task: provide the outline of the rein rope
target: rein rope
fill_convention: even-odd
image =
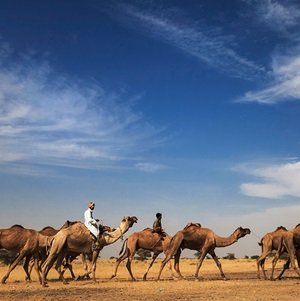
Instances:
[[[120,226],[117,227],[120,229],[121,234],[120,238],[123,242],[124,238],[123,234],[124,234]]]

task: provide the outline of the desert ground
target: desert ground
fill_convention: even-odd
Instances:
[[[52,301],[65,300],[77,301],[82,300],[88,301],[95,300],[145,300],[149,301],[154,300],[240,300],[300,300],[300,280],[292,270],[287,271],[284,279],[279,281],[269,281],[256,279],[256,261],[252,259],[221,260],[224,272],[228,278],[227,282],[221,279],[218,270],[213,260],[206,258],[200,271],[203,280],[195,281],[192,276],[196,267],[197,259],[182,259],[180,267],[185,280],[173,280],[170,271],[166,268],[163,272],[161,282],[154,281],[160,265],[160,259],[155,263],[149,273],[147,282],[141,280],[150,261],[133,261],[132,270],[138,281],[131,281],[124,262],[120,265],[117,277],[112,280],[110,278],[114,269],[115,259],[99,259],[97,266],[97,282],[95,283],[91,280],[74,281],[70,279],[68,284],[63,284],[57,280],[57,274],[55,270],[51,270],[48,277],[48,287],[44,288],[38,282],[34,270],[32,274],[32,283],[25,282],[25,276],[22,266],[18,266],[11,274],[6,284],[0,284],[0,301],[27,300],[35,301],[42,300]],[[83,270],[80,260],[74,262],[74,271],[76,275],[82,274]],[[7,270],[7,266],[0,265],[0,276],[2,277]],[[271,262],[269,259],[266,264],[267,272],[270,272]],[[277,273],[283,265],[283,260],[278,265]],[[68,271],[65,276],[69,277]]]

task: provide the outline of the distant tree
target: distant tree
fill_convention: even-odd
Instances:
[[[245,254],[244,259],[249,259],[249,257],[250,256],[246,255]]]
[[[227,253],[227,255],[222,258],[224,259],[235,260],[236,258],[234,253]]]
[[[138,249],[136,253],[135,259],[140,260],[142,261],[152,257],[151,251],[143,249]]]
[[[260,256],[256,255],[253,255],[249,258],[254,259],[256,259]]]
[[[198,260],[200,258],[201,252],[200,251],[196,251],[198,252],[194,253],[194,258],[195,256]],[[208,253],[206,256],[206,259],[211,259],[210,255]]]

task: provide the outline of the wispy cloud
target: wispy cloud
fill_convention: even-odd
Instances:
[[[176,18],[177,10],[168,11],[164,10],[156,11],[142,9],[136,6],[122,4],[118,6],[118,13],[116,13],[116,7],[113,8],[114,17],[118,14],[123,22],[129,24],[135,24],[135,28],[146,32],[153,37],[158,39],[173,46],[187,54],[212,67],[233,77],[243,78],[248,80],[258,77],[264,73],[264,69],[248,59],[238,54],[233,46],[233,36],[222,34],[221,28],[204,26],[202,23],[201,27],[197,22],[187,18]]]
[[[264,24],[270,29],[274,31],[281,32],[287,35],[291,34],[289,31],[290,29],[299,24],[300,18],[300,6],[294,3],[296,2],[286,1],[267,0],[251,1],[251,0],[246,2],[252,5],[250,6],[255,9],[253,10],[256,18],[258,21]]]
[[[153,173],[158,171],[163,170],[167,168],[166,166],[161,164],[150,163],[142,162],[144,163],[139,163],[135,164],[135,167],[139,170],[144,172]]]
[[[242,193],[248,196],[275,199],[281,198],[286,196],[299,197],[300,195],[300,189],[299,185],[300,177],[300,161],[289,163],[259,166],[247,165],[241,166],[237,169],[258,179],[253,182],[244,183],[239,187]]]
[[[278,102],[294,100],[300,100],[300,50],[299,48],[293,52],[296,52],[290,55],[282,56],[274,56],[272,66],[274,81],[265,88],[257,91],[249,91],[242,97],[238,100],[250,102],[256,102],[264,104],[273,104]]]
[[[142,114],[134,110],[134,103],[123,93],[107,92],[97,82],[93,83],[59,74],[52,69],[48,62],[35,59],[31,56],[24,55],[18,59],[14,54],[14,61],[8,53],[7,45],[0,44],[0,158],[0,164],[13,164],[16,170],[16,162],[31,164],[38,164],[100,169],[107,166],[121,165],[125,162],[131,162],[134,166],[135,156],[139,157],[142,152],[156,146],[164,140],[161,130],[148,123]]]

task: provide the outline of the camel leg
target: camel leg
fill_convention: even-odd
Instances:
[[[130,275],[132,280],[135,281],[136,281],[136,280],[132,273],[131,266],[132,261],[134,256],[134,253],[131,253],[127,260],[126,267]]]
[[[214,251],[215,250],[212,250],[208,253],[211,255],[215,262],[220,272],[221,278],[222,276],[223,280],[227,280],[222,268],[222,266],[217,256]]]
[[[115,277],[116,277],[118,269],[119,266],[121,262],[130,256],[130,252],[129,248],[126,248],[126,250],[116,261],[115,269],[114,273],[111,277],[110,279],[114,278]],[[134,252],[135,254],[135,251]]]
[[[31,278],[30,274],[31,270],[29,272],[29,261],[30,263],[32,256],[31,258],[31,254],[30,256],[26,256],[26,258],[23,264],[23,268],[26,274],[26,281],[31,282]]]
[[[50,254],[47,258],[45,262],[43,263],[42,268],[42,286],[46,287],[46,279],[47,275],[54,263],[58,256],[55,254]]]
[[[8,270],[6,274],[4,276],[1,281],[2,284],[4,284],[8,278],[12,270],[16,269],[15,268],[22,259],[26,256],[26,252],[22,251],[19,254],[10,265]]]
[[[87,264],[86,260],[82,255],[81,259],[82,258],[85,271],[85,272],[82,276],[78,276],[77,275],[76,280],[78,280],[86,278],[88,278],[89,280],[90,276],[88,276],[92,273],[93,269],[93,263],[94,253],[91,254],[93,255],[89,255],[89,264]]]
[[[203,261],[207,253],[207,251],[202,249],[200,253],[201,253],[196,269],[195,273],[194,277],[195,275],[195,280],[199,280],[199,276],[198,278],[200,268],[201,268]]]
[[[42,285],[42,279],[40,271],[39,260],[38,256],[35,256],[34,259],[34,267],[38,277],[40,285],[41,283]]]
[[[64,277],[61,269],[62,263],[65,257],[63,253],[62,255],[59,255],[56,262],[55,268],[59,275],[59,279],[62,280],[63,284],[68,284],[68,283]]]
[[[284,265],[282,270],[280,274],[274,279],[278,280],[276,279],[280,280],[287,269],[289,269],[290,263],[290,258],[288,258],[288,259]],[[299,267],[299,264],[298,265]]]
[[[97,260],[100,250],[99,251],[95,251],[93,252],[92,263],[92,270],[93,268],[92,272],[93,274],[92,278],[93,276],[93,281],[96,282],[96,269],[97,265],[96,267]]]
[[[267,278],[264,266],[267,255],[268,257],[269,251],[268,253],[264,252],[257,260],[257,278],[260,279],[260,267],[261,269],[265,280],[267,280]]]
[[[183,279],[184,278],[181,273],[180,271],[179,264],[181,253],[181,249],[179,248],[175,255],[174,260],[174,267],[175,271],[177,274],[179,278],[179,279]]]
[[[69,256],[65,256],[65,265],[64,263],[63,268],[61,272],[63,276],[65,272],[68,268],[69,269],[72,279],[75,279],[76,277],[73,271],[72,262],[76,257]]]
[[[300,276],[300,272],[298,267],[296,266],[295,261],[296,260],[295,256],[296,250],[295,251],[294,247],[290,248],[287,248],[289,254],[291,265],[294,270],[297,274],[299,276]],[[298,261],[298,258],[297,259]]]
[[[280,251],[276,252],[276,254],[272,261],[272,269],[271,273],[270,280],[275,280],[274,277],[274,271],[279,258],[280,258],[280,257],[282,253],[283,252],[278,252]]]
[[[283,268],[283,269],[279,275],[279,276],[274,279],[276,279],[280,280],[287,269],[289,269],[291,260],[290,259],[289,257],[287,261],[284,265]],[[300,249],[296,249],[296,257],[298,265],[299,268],[300,266]]]
[[[152,260],[145,273],[143,277],[143,280],[146,281],[147,275],[153,264],[160,253],[154,253],[152,257]]]
[[[166,255],[166,256],[162,262],[160,268],[156,281],[157,279],[157,281],[160,280],[161,274],[167,262],[168,263],[172,257],[173,254],[171,252],[167,254]]]
[[[28,269],[29,277],[31,274],[32,270],[34,266],[34,259],[32,258],[30,258],[30,260],[28,264]]]
[[[86,254],[81,253],[80,256],[82,262],[83,268],[85,272],[85,274],[87,274],[88,270],[88,264],[86,258]],[[91,262],[91,259],[89,255],[88,258],[89,262]],[[82,277],[78,276],[80,277],[76,277],[75,279],[79,279]],[[89,275],[85,275],[87,276],[85,277],[90,278]]]

